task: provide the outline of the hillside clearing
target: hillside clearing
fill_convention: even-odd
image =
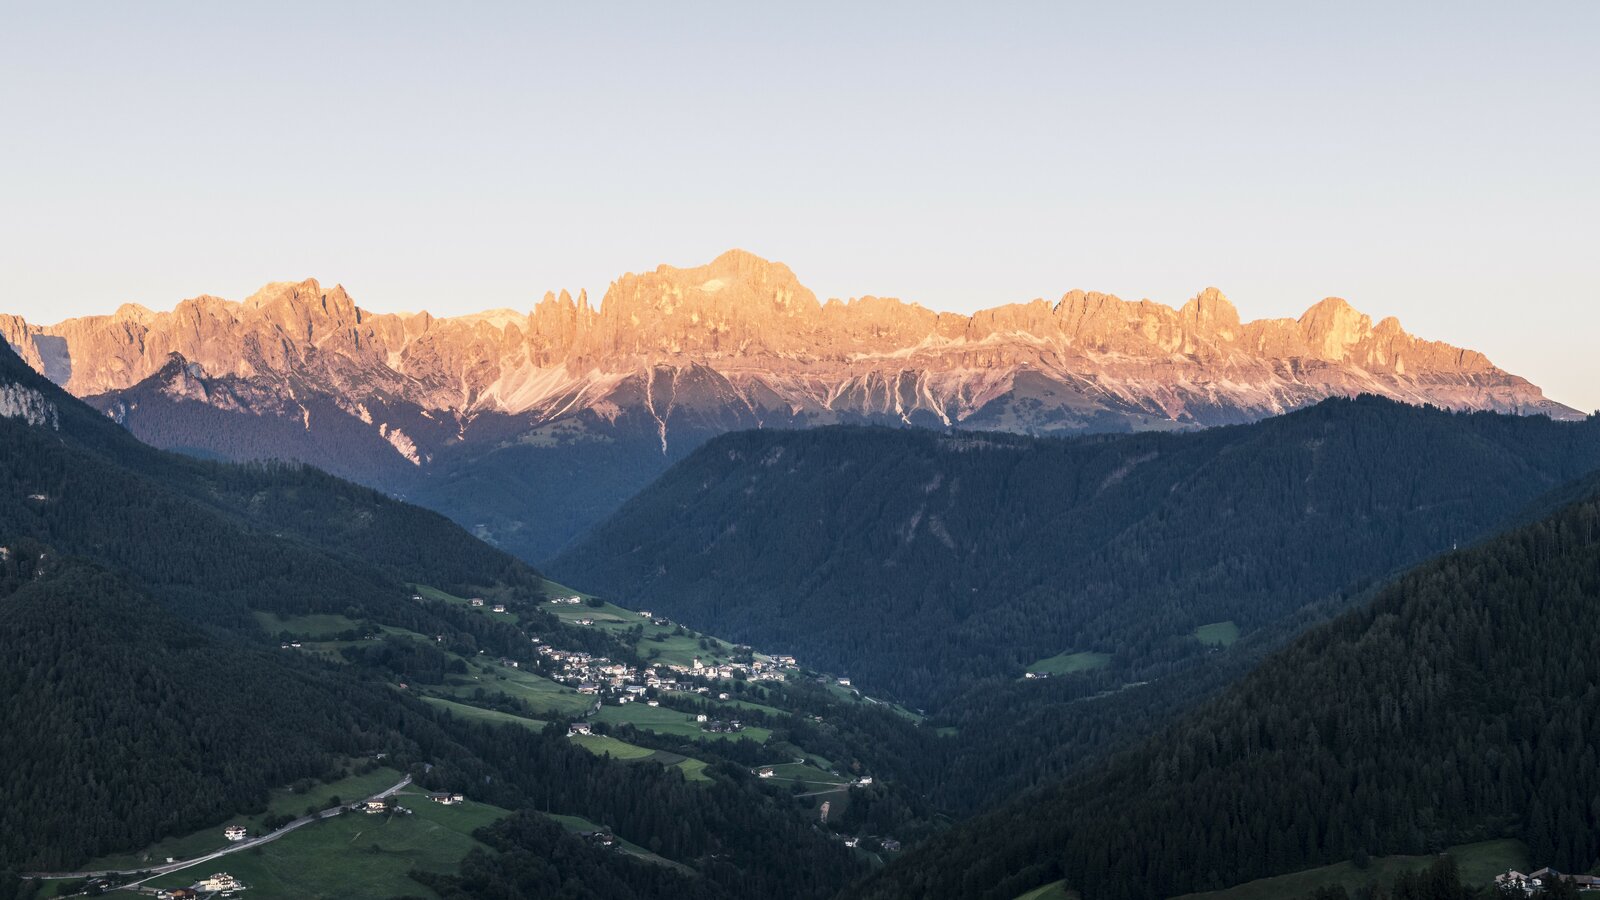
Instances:
[[[1322,886],[1338,884],[1354,895],[1358,888],[1373,884],[1390,885],[1400,873],[1425,869],[1436,859],[1428,855],[1394,855],[1372,858],[1367,867],[1359,869],[1349,861],[1246,883],[1224,890],[1186,895],[1176,900],[1274,900],[1278,898],[1303,896]],[[1496,840],[1449,847],[1446,852],[1457,860],[1463,883],[1475,886],[1487,885],[1496,875],[1511,869],[1526,870],[1528,863],[1526,846],[1516,840]]]
[[[1238,626],[1230,620],[1203,625],[1195,629],[1193,636],[1204,645],[1224,647],[1230,646],[1238,640],[1240,632]]]
[[[1027,667],[1026,671],[1037,674],[1064,675],[1095,670],[1108,665],[1111,659],[1111,654],[1087,651],[1080,652],[1068,652],[1040,660]]]

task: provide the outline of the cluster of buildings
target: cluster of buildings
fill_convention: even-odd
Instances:
[[[787,670],[796,668],[791,656],[787,665],[771,660],[756,658],[749,664],[708,665],[696,658],[688,665],[659,663],[633,666],[581,651],[560,650],[535,638],[536,651],[546,661],[550,679],[574,688],[581,694],[597,696],[597,701],[610,700],[618,704],[644,701],[656,706],[657,701],[650,699],[652,691],[673,691],[711,695],[714,681],[733,680],[741,672],[749,681],[783,681]],[[729,694],[723,692],[716,694],[721,699],[728,699]]]
[[[234,876],[225,872],[218,872],[189,887],[168,889],[157,892],[156,896],[161,900],[196,900],[203,895],[220,895],[224,897],[232,896],[234,892],[246,890],[247,886],[241,882]]]
[[[1497,876],[1495,880],[1496,887],[1501,895],[1519,891],[1524,895],[1531,895],[1544,892],[1546,888],[1558,880],[1570,883],[1582,890],[1593,890],[1600,889],[1600,876],[1566,874],[1549,867],[1545,867],[1527,874],[1512,870]]]

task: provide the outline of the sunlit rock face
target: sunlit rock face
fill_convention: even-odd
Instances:
[[[1478,353],[1408,335],[1392,317],[1375,323],[1341,299],[1322,299],[1298,318],[1244,322],[1221,292],[1208,288],[1178,308],[1083,291],[957,315],[878,296],[820,302],[786,266],[735,250],[694,269],[665,266],[615,280],[596,309],[585,295],[547,294],[528,311],[500,309],[454,318],[365,312],[343,288],[311,281],[271,283],[241,302],[201,295],[160,313],[135,305],[42,327],[0,314],[0,332],[26,362],[155,445],[236,459],[270,457],[302,460],[432,506],[532,559],[603,515],[698,443],[725,430],[862,422],[1055,434],[1200,427],[1251,421],[1338,396],[1368,393],[1456,409],[1579,417]]]
[[[1133,427],[1194,426],[1247,420],[1295,408],[1328,396],[1367,392],[1454,408],[1576,416],[1528,382],[1497,368],[1482,354],[1410,336],[1393,317],[1376,323],[1338,298],[1323,299],[1299,318],[1243,322],[1224,295],[1210,287],[1179,308],[1084,291],[962,315],[936,313],[911,303],[875,297],[820,303],[786,266],[732,250],[705,266],[625,275],[610,286],[597,311],[584,295],[548,294],[527,313],[503,309],[456,318],[363,312],[340,285],[325,289],[316,281],[272,283],[241,303],[202,295],[161,314],[130,304],[109,316],[78,318],[43,328],[0,316],[0,331],[29,363],[81,397],[118,392],[166,370],[172,391],[202,402],[242,403],[238,394],[212,399],[194,380],[223,378],[255,383],[250,402],[268,401],[272,412],[299,415],[294,398],[299,387],[341,399],[348,412],[386,435],[393,426],[372,420],[368,399],[401,402],[465,421],[484,411],[530,415],[545,422],[591,409],[610,419],[626,404],[660,420],[681,407],[714,417],[726,406],[736,421],[802,417],[811,424],[860,417],[1041,431],[1075,430],[1111,415]],[[173,353],[189,365],[167,369]]]

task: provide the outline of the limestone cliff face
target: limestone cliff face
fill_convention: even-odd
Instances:
[[[1577,417],[1527,381],[1494,367],[1482,354],[1410,336],[1392,317],[1376,322],[1335,297],[1316,303],[1299,318],[1242,322],[1227,297],[1210,287],[1178,308],[1083,291],[956,316],[885,298],[819,301],[786,266],[732,250],[704,266],[625,275],[610,286],[597,310],[584,295],[548,294],[528,312],[498,310],[455,318],[366,312],[341,288],[312,281],[272,283],[240,303],[202,295],[159,313],[137,306],[42,327],[0,315],[0,333],[35,367],[79,396],[116,395],[166,370],[168,396],[206,403],[247,404],[256,415],[308,415],[303,398],[314,393],[384,433],[386,441],[418,465],[430,450],[387,438],[389,424],[370,420],[372,407],[404,405],[456,423],[457,438],[482,413],[510,414],[531,428],[588,413],[586,429],[631,413],[652,423],[667,442],[674,414],[735,425],[881,419],[1042,432],[1114,428],[1192,427],[1260,418],[1336,395],[1370,393],[1453,408]],[[207,390],[201,380],[227,379],[228,390]],[[185,365],[164,370],[175,353]]]

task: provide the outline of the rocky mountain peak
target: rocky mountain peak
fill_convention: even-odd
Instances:
[[[486,411],[554,418],[591,410],[609,420],[642,403],[662,429],[672,410],[691,408],[679,389],[698,391],[693,409],[729,409],[728,422],[806,415],[808,422],[862,416],[1028,430],[1083,427],[1104,409],[1142,421],[1196,424],[1246,420],[1303,406],[1327,396],[1369,392],[1450,407],[1576,414],[1543,398],[1538,388],[1493,366],[1482,354],[1412,337],[1392,317],[1377,324],[1338,297],[1322,300],[1299,317],[1244,322],[1223,292],[1208,286],[1177,309],[1149,300],[1125,301],[1111,294],[1073,290],[1053,304],[1040,299],[962,314],[936,312],[895,298],[869,297],[821,304],[786,265],[734,249],[701,266],[658,268],[617,278],[596,309],[584,293],[547,293],[526,312],[505,308],[452,318],[363,312],[341,285],[325,288],[315,279],[268,284],[241,303],[205,296],[183,301],[169,313],[125,305],[116,315],[72,319],[44,329],[0,316],[0,330],[28,362],[81,396],[128,388],[161,369],[175,351],[216,379],[244,379],[298,409],[297,390],[324,390],[352,410],[373,395],[455,415]],[[1024,383],[1059,385],[1014,414],[996,412]]]

